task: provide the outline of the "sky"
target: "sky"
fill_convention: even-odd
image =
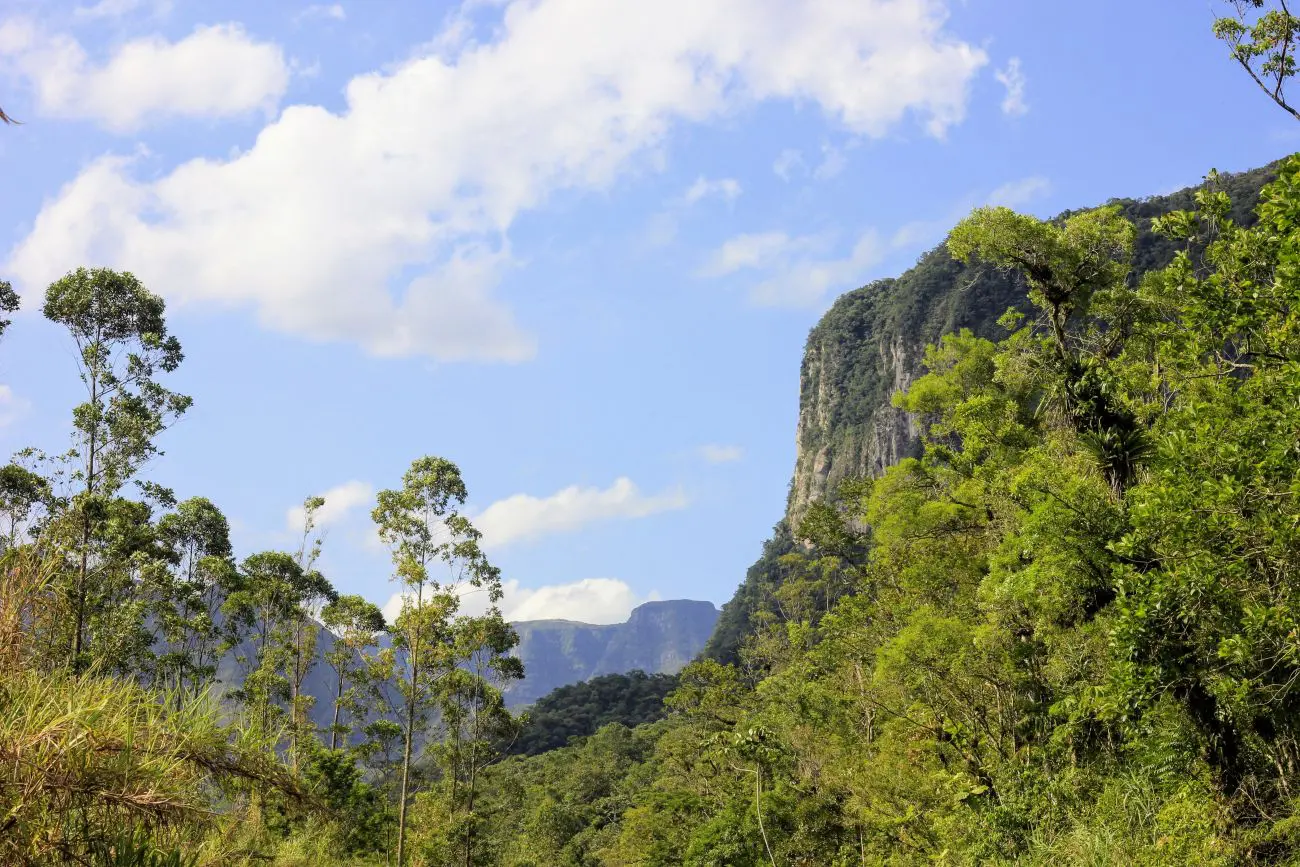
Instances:
[[[304,497],[323,494],[323,569],[340,590],[391,604],[390,561],[368,521],[376,490],[396,488],[412,459],[435,454],[458,464],[471,494],[467,511],[506,582],[505,616],[619,622],[643,600],[685,598],[727,602],[782,512],[794,460],[799,368],[806,334],[838,294],[903,271],[973,207],[996,202],[1043,217],[1121,196],[1160,194],[1197,183],[1209,169],[1245,170],[1300,149],[1300,128],[1253,87],[1210,34],[1215,2],[994,0],[366,0],[321,4],[255,0],[0,0],[0,106],[24,125],[0,128],[0,273],[25,299],[0,348],[0,455],[33,445],[54,453],[68,447],[72,407],[82,398],[70,339],[38,315],[45,286],[80,265],[128,269],[163,299],[187,359],[165,384],[194,398],[194,408],[165,433],[146,475],[184,497],[207,496],[228,515],[238,555],[296,545]]]

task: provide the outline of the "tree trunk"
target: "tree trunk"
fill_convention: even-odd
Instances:
[[[418,688],[419,660],[419,641],[420,621],[417,619],[413,636],[409,645],[411,672],[411,687],[407,699],[407,715],[403,754],[402,775],[399,802],[399,815],[397,867],[405,867],[405,836],[409,786],[409,773],[417,702],[419,698]],[[417,607],[423,608],[423,587],[421,583],[417,592]]]
[[[409,785],[409,770],[411,757],[415,714],[415,693],[417,681],[417,671],[413,666],[412,673],[412,689],[407,704],[407,713],[400,794],[399,799],[399,820],[397,861],[398,867],[404,867],[404,845]]]
[[[89,446],[88,461],[88,468],[85,491],[86,499],[82,509],[82,538],[80,564],[75,603],[75,630],[73,644],[72,667],[78,674],[82,669],[83,632],[84,628],[88,570],[88,560],[91,528],[89,515],[86,510],[93,492],[96,450],[95,443],[95,436],[92,432]],[[96,390],[92,385],[92,406],[96,399]]]
[[[344,692],[344,678],[342,672],[340,672],[339,679],[339,683],[334,706],[331,730],[331,744],[330,749],[333,750],[337,748],[337,740],[339,721],[341,700]]]

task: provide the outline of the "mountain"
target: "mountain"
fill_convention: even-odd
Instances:
[[[786,510],[732,600],[725,604],[703,655],[723,661],[734,661],[744,637],[751,632],[753,614],[785,576],[780,557],[796,549],[793,531],[811,501],[834,497],[839,484],[847,478],[876,476],[903,457],[919,454],[919,431],[905,413],[891,405],[892,393],[907,388],[919,373],[925,347],[945,333],[967,327],[981,337],[1001,337],[997,321],[1008,308],[1027,309],[1026,287],[1020,279],[981,263],[966,264],[952,259],[943,243],[920,258],[915,266],[899,277],[879,280],[840,296],[809,334],[801,367],[799,412],[796,427],[796,459]],[[1138,228],[1134,261],[1136,275],[1168,265],[1176,246],[1150,232],[1151,219],[1171,211],[1192,208],[1197,187],[1147,199],[1111,199]],[[1217,185],[1233,199],[1232,216],[1239,224],[1252,225],[1260,188],[1276,176],[1276,164],[1244,173],[1220,176]]]
[[[596,625],[564,620],[517,621],[513,625],[521,640],[515,653],[524,661],[526,677],[506,690],[507,703],[513,706],[529,704],[560,686],[585,681],[600,675],[625,673],[637,670],[651,674],[674,674],[698,654],[714,629],[719,613],[711,602],[686,600],[646,602],[633,610],[628,620],[622,624]]]
[[[624,624],[597,625],[565,620],[522,621],[513,624],[521,639],[516,653],[524,662],[526,677],[506,690],[507,703],[513,707],[530,704],[558,688],[604,675],[640,672],[644,675],[675,674],[700,652],[713,630],[720,612],[711,602],[684,600],[647,602],[634,609]],[[303,693],[316,699],[308,714],[320,729],[331,725],[337,676],[324,657],[334,646],[334,637],[322,627],[317,636],[316,659],[303,684]],[[245,643],[229,651],[219,663],[216,688],[218,696],[242,680],[237,656],[253,657],[254,649]],[[389,707],[400,706],[400,697],[394,685],[384,690]]]

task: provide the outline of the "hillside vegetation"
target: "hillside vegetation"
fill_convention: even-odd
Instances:
[[[1294,578],[1300,565],[1300,319],[1300,161],[1297,156],[1263,190],[1251,229],[1234,224],[1230,199],[1213,177],[1196,196],[1196,209],[1160,217],[1153,229],[1179,248],[1167,267],[1138,277],[1133,268],[1137,230],[1117,206],[1044,222],[1003,209],[979,209],[947,241],[952,256],[1018,272],[1028,287],[1029,316],[1012,309],[994,340],[963,329],[926,350],[925,373],[893,402],[919,420],[922,452],[845,488],[836,503],[809,506],[791,553],[775,558],[784,578],[761,604],[734,666],[704,659],[683,670],[668,719],[633,730],[613,725],[566,749],[496,765],[485,774],[484,810],[493,814],[495,864],[594,864],[1300,864],[1296,819],[1300,603]]]

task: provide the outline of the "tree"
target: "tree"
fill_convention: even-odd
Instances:
[[[164,300],[149,292],[133,275],[104,268],[78,269],[48,286],[43,311],[47,319],[66,328],[77,349],[80,376],[88,399],[74,410],[75,448],[67,457],[78,465],[73,477],[82,489],[73,501],[71,521],[79,531],[79,561],[70,590],[73,618],[69,660],[74,669],[82,669],[90,583],[101,563],[92,563],[92,534],[104,519],[106,503],[134,478],[143,465],[160,452],[155,443],[156,436],[191,406],[191,398],[166,390],[156,379],[157,373],[172,373],[184,359],[178,339],[167,334]],[[170,492],[142,483],[145,494],[167,503]]]
[[[322,622],[335,638],[334,647],[324,655],[338,678],[330,730],[330,750],[337,749],[340,734],[346,747],[355,719],[364,722],[365,708],[362,691],[373,682],[366,652],[376,645],[379,634],[385,631],[386,625],[382,612],[376,605],[358,595],[341,595],[322,609]],[[341,713],[345,708],[350,718],[347,725],[340,724]]]
[[[11,463],[0,468],[0,553],[20,543],[37,509],[44,503],[48,503],[50,496],[49,483],[40,476],[16,464]]]
[[[437,752],[442,760],[444,792],[447,800],[446,811],[451,820],[447,829],[465,867],[471,867],[476,861],[476,842],[482,821],[476,810],[481,774],[485,768],[500,758],[519,732],[519,722],[505,706],[501,687],[510,681],[524,676],[522,662],[509,653],[519,642],[517,634],[494,606],[485,616],[457,618],[453,626],[454,653],[458,666],[446,675],[441,685],[438,704],[444,740]]]
[[[461,649],[457,647],[454,624],[461,590],[471,586],[485,591],[493,605],[502,595],[500,572],[490,565],[479,546],[480,533],[458,512],[469,495],[456,465],[443,458],[425,457],[415,460],[404,475],[402,489],[381,491],[372,516],[381,538],[391,549],[395,579],[403,588],[402,609],[392,629],[396,643],[405,656],[400,685],[403,699],[404,737],[399,799],[397,863],[403,867],[406,856],[406,826],[410,789],[410,767],[417,728],[436,701],[440,684],[456,669]]]
[[[0,313],[13,313],[19,308],[20,298],[14,291],[10,283],[6,281],[0,280]],[[0,318],[0,338],[11,324],[11,320],[4,318]],[[5,117],[0,109],[0,118]]]
[[[1300,112],[1287,101],[1286,88],[1296,72],[1296,54],[1300,47],[1300,18],[1292,14],[1286,0],[1225,0],[1234,10],[1235,15],[1218,18],[1214,24],[1214,35],[1230,47],[1232,58],[1238,62],[1251,78],[1276,104],[1295,118],[1300,120]],[[1255,14],[1266,7],[1266,12]]]
[[[289,689],[291,756],[296,767],[301,734],[308,726],[308,713],[316,698],[302,693],[302,685],[317,660],[315,651],[318,631],[317,618],[323,605],[338,597],[329,581],[314,568],[321,551],[321,537],[311,538],[316,526],[316,515],[325,503],[324,497],[312,496],[305,500],[303,506],[303,529],[295,560],[303,578],[294,607],[292,621],[292,648],[289,672]]]
[[[1058,406],[1096,460],[1118,499],[1134,478],[1138,465],[1150,450],[1141,423],[1117,397],[1111,362],[1123,347],[1131,329],[1133,295],[1127,283],[1134,247],[1135,227],[1112,206],[1073,215],[1058,224],[1015,213],[1006,207],[978,209],[954,229],[946,243],[953,257],[969,261],[976,259],[1019,273],[1029,285],[1029,299],[1040,309],[1052,336],[1045,346],[1030,330],[1023,333],[1018,362],[1025,375],[1045,391],[1046,406]],[[1010,326],[1020,325],[1016,316],[1003,321]]]
[[[227,616],[237,619],[252,647],[237,657],[244,669],[243,682],[235,694],[251,712],[263,737],[270,733],[272,723],[293,712],[293,707],[284,708],[278,702],[290,703],[292,667],[295,663],[295,634],[304,600],[322,595],[324,578],[317,573],[306,572],[295,557],[286,553],[270,551],[251,555],[242,562],[243,577],[240,590],[230,595],[223,609]]]
[[[222,512],[206,498],[196,497],[180,503],[175,510],[161,518],[158,528],[160,538],[170,551],[174,565],[167,582],[155,601],[155,613],[168,647],[160,658],[160,666],[180,703],[185,695],[196,696],[215,675],[219,655],[233,641],[230,626],[219,612],[227,597],[240,588],[240,574],[233,564],[228,522]]]

